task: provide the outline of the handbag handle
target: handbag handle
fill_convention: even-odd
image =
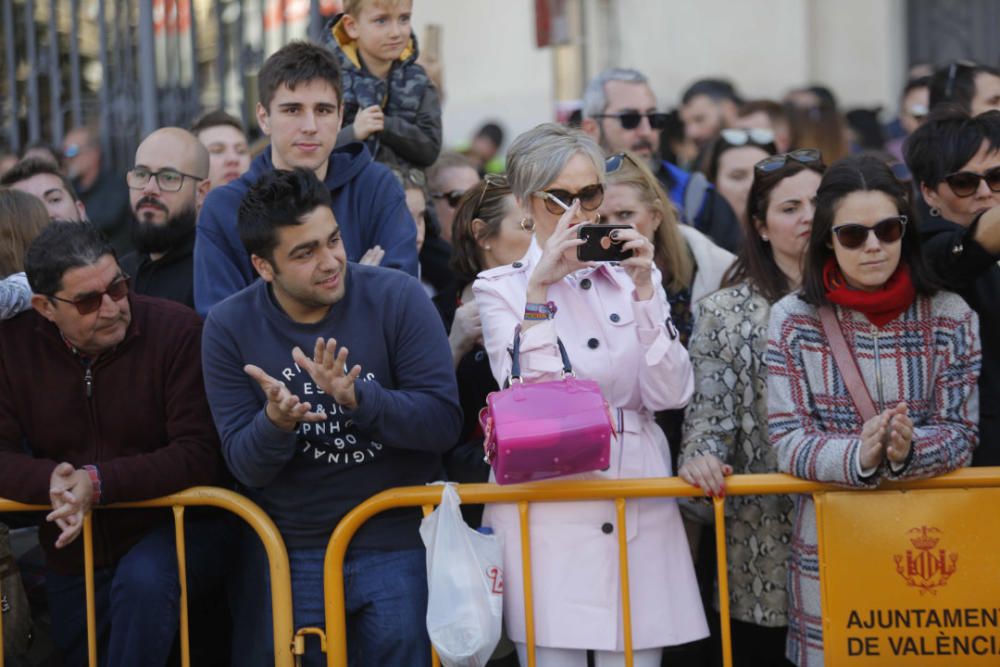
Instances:
[[[511,385],[515,381],[521,381],[521,375],[519,358],[521,333],[521,324],[518,324],[515,329],[513,347],[511,351],[512,359],[512,366],[510,375],[504,387]],[[561,340],[557,336],[557,343],[562,361],[564,375],[574,375],[568,355]]]
[[[828,306],[823,306],[818,309],[822,324],[837,366],[843,378],[849,393],[864,421],[868,421],[877,414],[874,403],[861,375],[856,359],[848,347],[839,321],[832,307]]]

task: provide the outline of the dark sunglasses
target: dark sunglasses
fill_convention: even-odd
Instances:
[[[762,173],[769,173],[777,170],[783,167],[791,160],[807,165],[818,164],[822,162],[822,157],[819,150],[811,148],[805,148],[768,157],[755,164],[754,168],[755,172]]]
[[[885,219],[870,227],[855,223],[843,225],[833,228],[833,232],[836,236],[841,246],[847,249],[857,249],[865,244],[869,236],[869,232],[873,232],[878,240],[883,243],[893,243],[901,239],[904,234],[908,216],[900,215]]]
[[[979,187],[980,181],[985,181],[990,190],[994,192],[1000,192],[1000,165],[987,170],[981,174],[969,171],[960,171],[945,176],[944,180],[955,195],[961,198],[969,197],[975,194]]]
[[[636,110],[627,109],[617,113],[609,114],[598,114],[592,117],[599,118],[616,118],[623,129],[628,130],[637,128],[640,124],[643,117],[647,118],[651,128],[655,130],[662,130],[667,126],[668,118],[668,114],[659,112],[642,113]]]
[[[129,276],[123,275],[109,284],[106,290],[88,295],[75,300],[71,300],[48,294],[48,298],[70,304],[74,305],[80,315],[87,315],[99,310],[103,302],[103,298],[106,293],[114,301],[119,301],[127,296],[129,289]]]
[[[460,190],[454,190],[446,193],[438,192],[432,192],[430,196],[434,199],[445,199],[451,208],[456,208],[458,204],[465,192]]]
[[[598,183],[586,187],[575,193],[571,193],[565,190],[558,189],[546,191],[538,191],[533,194],[542,199],[547,211],[554,215],[561,215],[568,210],[574,199],[579,200],[581,209],[588,211],[597,210],[603,202],[604,196],[604,184]]]

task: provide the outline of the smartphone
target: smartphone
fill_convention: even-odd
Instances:
[[[599,224],[583,224],[578,227],[578,237],[586,242],[577,247],[577,258],[581,261],[622,261],[632,256],[632,250],[625,250],[621,247],[625,241],[616,241],[611,238],[611,233],[616,230],[631,229],[629,225]]]

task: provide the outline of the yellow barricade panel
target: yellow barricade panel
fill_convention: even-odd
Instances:
[[[835,492],[815,494],[820,547],[825,659],[828,667],[880,665],[1000,665],[1000,522],[1000,488],[903,491]]]

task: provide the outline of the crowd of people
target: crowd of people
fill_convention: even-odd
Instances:
[[[293,41],[269,56],[257,75],[256,122],[267,141],[255,151],[241,122],[219,109],[144,137],[124,178],[103,164],[96,125],[72,129],[59,149],[34,145],[0,175],[0,497],[53,508],[39,522],[47,613],[56,652],[46,663],[11,654],[8,665],[87,663],[81,529],[92,507],[158,497],[201,484],[238,490],[272,517],[288,547],[295,627],[324,626],[323,563],[328,538],[344,514],[380,490],[439,481],[491,482],[478,411],[511,378],[516,338],[520,378],[529,383],[559,378],[568,357],[576,376],[596,381],[608,403],[615,437],[609,466],[571,479],[682,478],[711,497],[725,496],[728,475],[778,472],[857,489],[877,488],[882,480],[925,478],[970,465],[1000,466],[1000,70],[966,61],[914,69],[901,94],[899,118],[886,126],[840,109],[832,90],[816,85],[791,90],[783,100],[744,99],[730,81],[699,79],[668,112],[637,69],[608,68],[581,90],[582,110],[566,125],[545,122],[515,138],[500,160],[503,131],[488,122],[465,151],[443,150],[439,88],[420,62],[409,0],[346,0],[319,44]],[[815,507],[810,496],[738,496],[727,501],[726,530],[733,653],[736,665],[824,664]],[[536,664],[546,667],[625,664],[616,510],[610,501],[537,504],[530,513]],[[718,641],[709,505],[702,499],[642,498],[626,503],[634,665],[717,665]],[[173,527],[167,512],[95,512],[93,541],[100,664],[167,665],[176,659],[180,595]],[[345,560],[346,639],[352,667],[430,665],[425,557],[415,509],[380,513],[357,533]],[[267,665],[274,659],[267,560],[256,534],[220,512],[199,509],[189,515],[186,541],[193,650],[208,664]],[[519,510],[504,504],[462,508],[468,522],[504,537],[504,637],[491,665],[527,665]],[[582,261],[580,224],[615,224],[609,238],[623,253],[621,261]],[[323,664],[319,645],[309,638],[304,664]]]

